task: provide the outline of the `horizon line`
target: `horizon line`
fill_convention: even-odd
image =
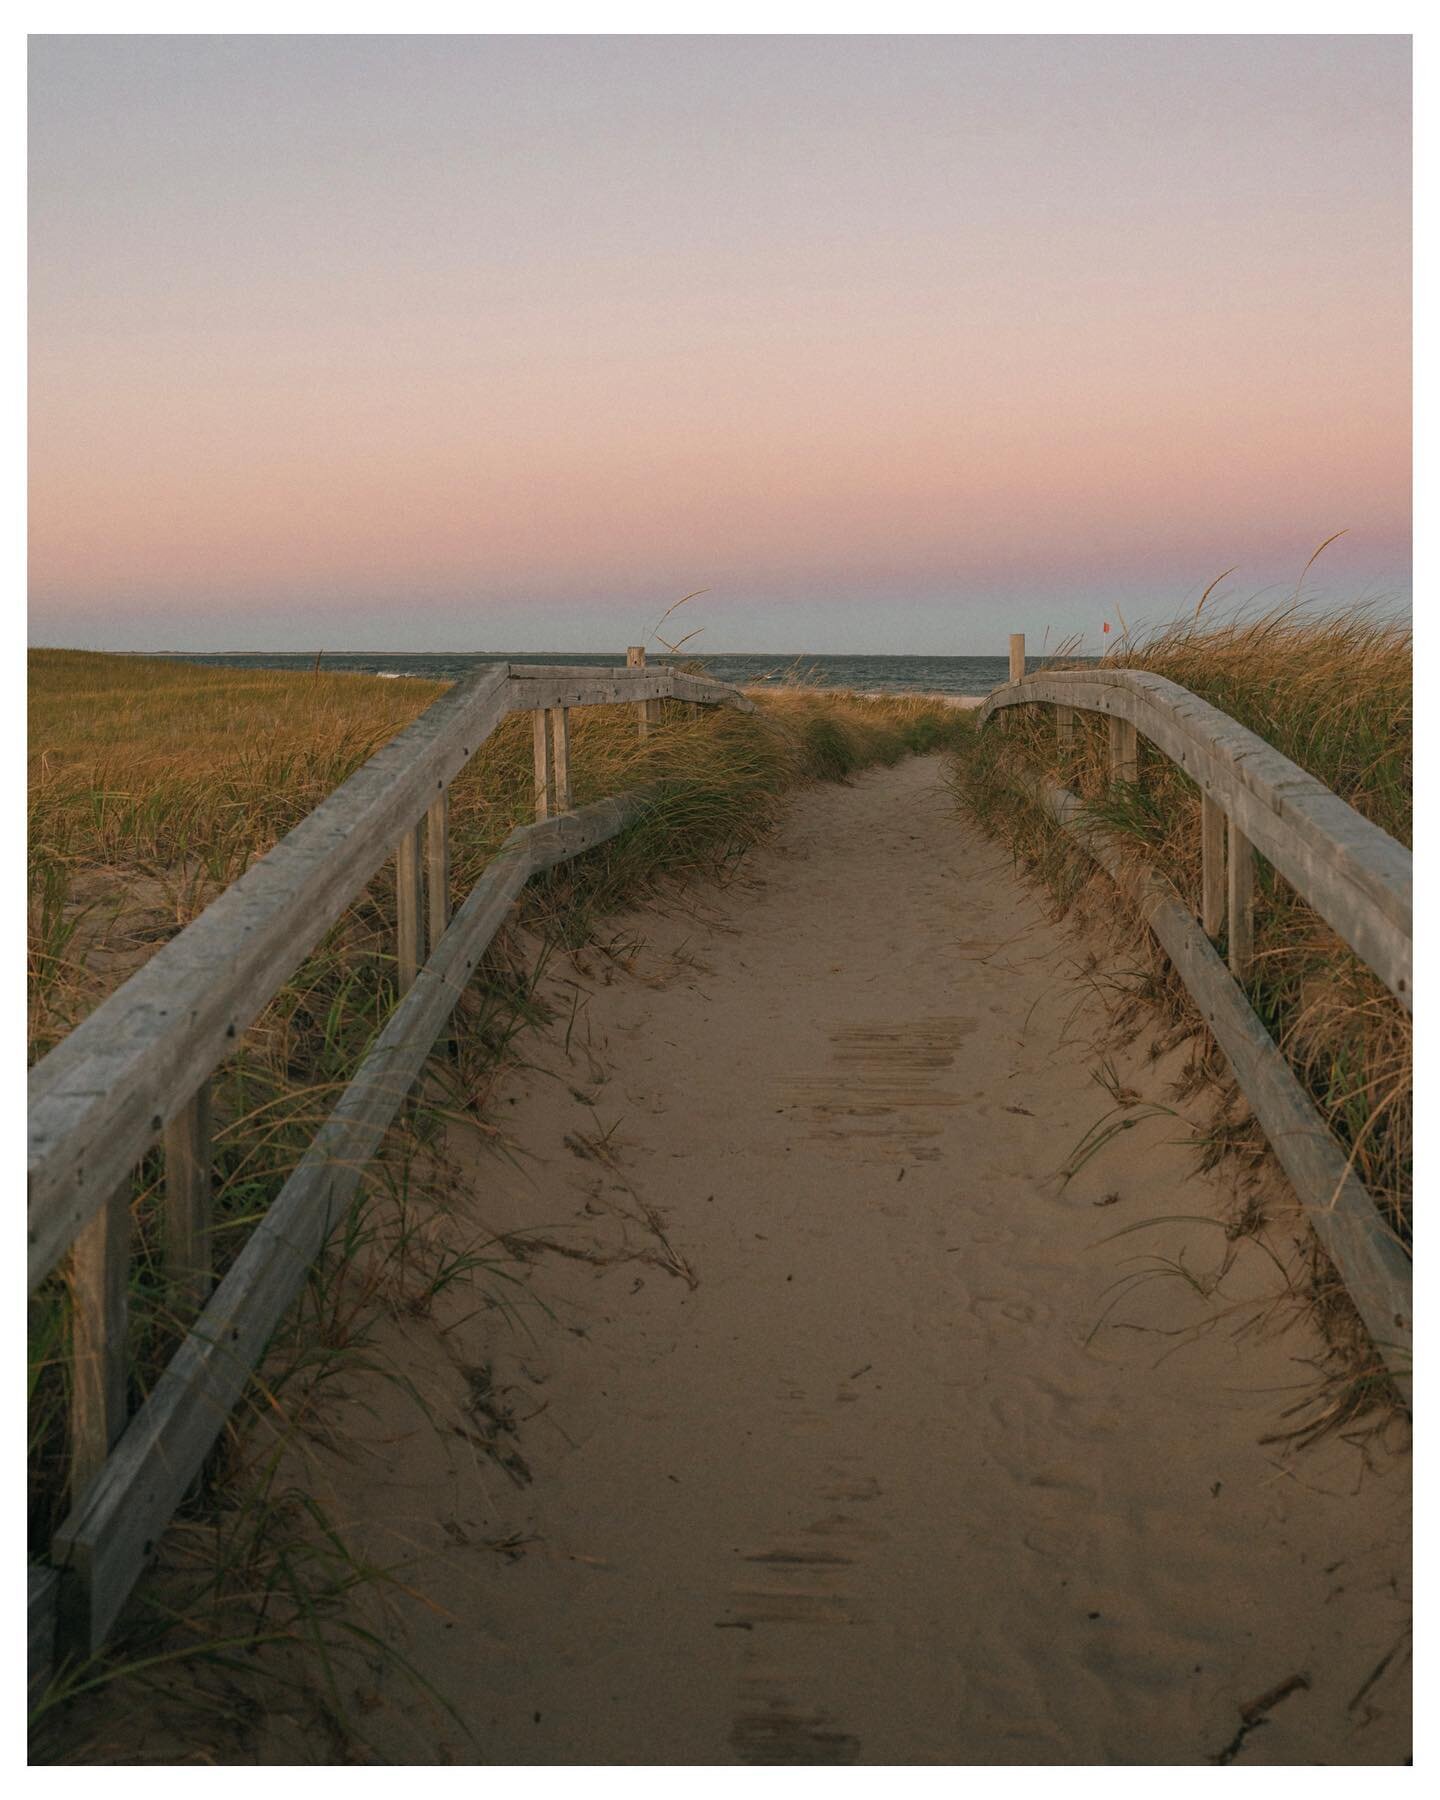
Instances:
[[[27,650],[51,649],[123,656],[194,656],[282,655],[293,656],[357,655],[419,658],[450,655],[463,656],[492,656],[498,659],[517,654],[601,656],[610,654],[609,650],[531,649],[519,652],[456,649],[396,650],[369,648],[322,650],[314,652],[304,648],[281,648],[111,649],[93,646],[31,644]],[[698,660],[701,655],[726,656],[802,657],[806,656],[915,658],[926,659],[983,656],[1004,660],[1009,652],[955,651],[936,652],[869,650],[826,651],[816,650],[786,651],[723,650],[697,653],[692,657],[662,649],[653,653],[656,658],[679,656],[686,660]]]

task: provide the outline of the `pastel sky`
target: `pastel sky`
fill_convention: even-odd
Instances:
[[[1168,619],[1232,563],[1231,595],[1289,594],[1315,545],[1346,527],[1309,579],[1321,599],[1408,601],[1410,586],[1410,41],[1399,37],[39,38],[31,40],[31,641],[103,647],[608,649],[641,639],[670,600],[705,587],[689,611],[711,650],[990,652],[1013,630],[1097,639],[1102,618]]]

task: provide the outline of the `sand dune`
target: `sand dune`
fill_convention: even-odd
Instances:
[[[390,1385],[353,1383],[322,1466],[346,1524],[435,1602],[396,1602],[385,1628],[421,1672],[455,1702],[472,1740],[390,1674],[357,1699],[357,1727],[392,1760],[516,1763],[1397,1763],[1408,1755],[1408,1657],[1401,1651],[1408,1615],[1408,1471],[1396,1430],[1362,1442],[1336,1434],[1306,1452],[1262,1440],[1309,1380],[1319,1339],[1293,1306],[1253,1323],[1281,1284],[1273,1261],[1251,1241],[1226,1242],[1234,1178],[1197,1176],[1168,1092],[1184,1046],[1150,1060],[1148,1036],[1112,1062],[1139,1121],[1065,1184],[1057,1173],[1113,1100],[1095,1078],[1103,1008],[1076,969],[1083,954],[944,794],[936,758],[802,794],[782,832],[730,883],[618,921],[610,948],[553,964],[546,986],[557,1017],[500,1103],[511,1162],[455,1131],[473,1178],[461,1206],[477,1245],[500,1233],[531,1303],[516,1330],[473,1289],[450,1291],[437,1321],[397,1320],[388,1347],[449,1429],[419,1428]],[[1201,1289],[1230,1250],[1234,1266],[1209,1299],[1173,1270],[1137,1287],[1090,1336],[1135,1257],[1182,1259]],[[273,1720],[267,1755],[316,1756]],[[1186,1221],[1103,1242],[1116,1229],[1164,1214]],[[1272,1210],[1270,1238],[1283,1261],[1295,1222]]]

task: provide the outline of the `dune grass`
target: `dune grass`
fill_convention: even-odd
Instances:
[[[1410,642],[1406,628],[1364,609],[1323,617],[1293,605],[1256,617],[1211,621],[1195,617],[1124,645],[1107,659],[1112,666],[1150,670],[1182,685],[1246,725],[1403,843],[1410,844],[1412,725]],[[1254,961],[1244,989],[1389,1222],[1409,1241],[1412,1179],[1411,1020],[1382,984],[1263,858],[1258,858]],[[1074,750],[1061,758],[1052,708],[1036,707],[1009,711],[1004,728],[972,732],[954,760],[954,781],[961,798],[1050,888],[1063,908],[1081,902],[1092,917],[1113,919],[1130,946],[1139,936],[1109,880],[1030,797],[1025,777],[1071,788],[1118,847],[1166,873],[1190,911],[1199,912],[1201,874],[1200,791],[1168,758],[1141,740],[1139,783],[1109,785],[1106,722],[1077,712]],[[1153,995],[1180,1017],[1188,1003],[1157,957],[1147,982]]]
[[[302,1416],[326,1378],[366,1358],[369,1328],[385,1308],[423,1309],[443,1285],[467,1274],[489,1282],[504,1307],[505,1257],[450,1240],[435,1207],[446,1116],[484,1119],[491,1091],[527,1022],[537,1018],[535,944],[583,942],[606,915],[692,875],[720,870],[768,831],[797,787],[956,742],[963,716],[938,702],[785,689],[757,692],[758,714],[663,704],[661,722],[641,741],[633,706],[574,710],[570,753],[576,805],[644,784],[653,798],[620,838],[530,884],[517,933],[497,943],[461,1006],[452,1056],[433,1058],[426,1090],[390,1133],[385,1151],[241,1412],[252,1424]],[[37,1059],[444,688],[443,682],[200,667],[169,661],[39,650],[30,657],[29,1053]],[[293,974],[213,1081],[216,1273],[223,1272],[291,1170],[395,1002],[393,865],[385,867]],[[168,1631],[186,1619],[192,1656],[225,1661],[249,1631],[309,1644],[362,1575],[312,1509],[281,1480],[282,1458],[242,1453],[237,1425],[172,1535],[191,1546],[181,1587],[152,1582],[149,1624],[131,1632],[130,1659],[71,1666],[41,1699],[39,1716],[52,1721],[71,1698],[140,1660],[175,1656]],[[42,1556],[68,1504],[68,1297],[62,1269],[39,1290],[30,1307],[29,1541]],[[531,723],[509,717],[451,789],[453,894],[465,894],[511,828],[532,816]],[[152,1152],[135,1175],[130,1343],[133,1403],[148,1391],[188,1324],[166,1288],[161,1230],[161,1158]]]

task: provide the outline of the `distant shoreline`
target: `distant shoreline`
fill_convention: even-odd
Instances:
[[[733,685],[767,691],[801,687],[868,695],[942,696],[948,699],[982,699],[1009,678],[1008,654],[976,655],[907,653],[877,654],[826,652],[772,653],[707,650],[698,645],[650,654],[652,667],[680,667],[692,664]],[[200,668],[232,671],[265,669],[331,676],[357,674],[393,682],[416,679],[445,683],[462,680],[504,663],[602,668],[613,667],[625,659],[621,648],[600,651],[515,649],[456,651],[405,650],[401,651],[325,649],[314,650],[250,650],[202,651],[173,649],[88,653],[134,660],[162,660]],[[1027,664],[1032,670],[1044,665],[1038,656]]]
[[[96,650],[91,654],[106,657],[175,657],[181,661],[195,657],[394,657],[419,663],[434,657],[486,657],[500,663],[516,657],[612,657],[618,650]],[[787,662],[1005,662],[1007,653],[1000,650],[784,650],[699,650],[676,655],[679,662],[730,661],[738,656],[748,661]],[[670,649],[646,652],[656,663],[671,659]],[[68,644],[31,644],[32,650],[66,650]],[[1088,657],[1067,657],[1066,661],[1086,662]]]

